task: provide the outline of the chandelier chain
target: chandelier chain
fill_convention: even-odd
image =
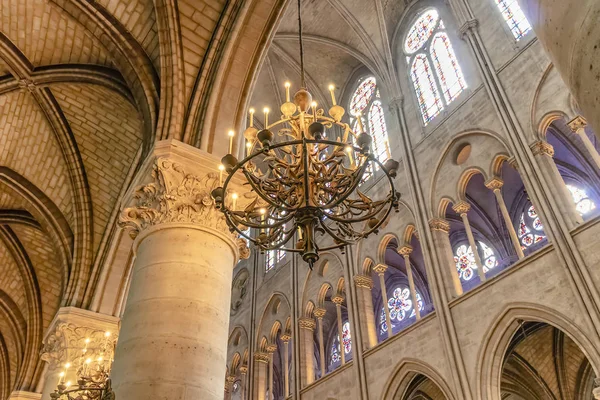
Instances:
[[[302,25],[301,8],[301,0],[297,0],[298,16],[299,38],[300,63],[301,77],[301,87],[306,89],[305,82],[304,58],[303,39]]]

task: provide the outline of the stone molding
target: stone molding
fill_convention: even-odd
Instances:
[[[277,351],[277,347],[278,348],[276,344],[270,344],[266,347],[266,351],[270,354],[271,354]]]
[[[578,131],[583,131],[587,125],[587,120],[582,116],[579,115],[575,117],[575,118],[568,122],[568,125],[573,132],[578,133],[580,132]]]
[[[504,184],[503,180],[497,177],[492,177],[487,181],[485,182],[485,186],[489,189],[494,191],[496,190],[500,190]]]
[[[406,245],[402,247],[398,250],[398,252],[399,254],[405,256],[412,254],[413,250],[412,246]]]
[[[354,282],[357,287],[360,287],[369,289],[369,290],[373,288],[373,281],[371,277],[364,275],[355,275],[353,278]]]
[[[534,155],[547,155],[553,158],[554,154],[554,150],[553,146],[546,142],[541,140],[539,140],[535,142],[530,146],[532,151]]]
[[[322,308],[317,308],[314,310],[314,314],[318,319],[322,319],[325,315],[326,313],[326,309]]]
[[[309,330],[314,331],[316,327],[316,323],[314,319],[310,318],[303,317],[298,320],[298,321],[300,328]]]
[[[479,23],[477,19],[470,19],[465,22],[459,29],[459,33],[461,37],[461,38],[470,30],[476,29],[478,27]]]
[[[462,216],[462,215],[467,213],[471,208],[471,205],[467,202],[462,200],[453,205],[452,209],[458,214]]]
[[[81,351],[86,345],[85,340],[89,338],[87,357],[96,358],[106,347],[106,352],[112,354],[118,339],[119,319],[115,317],[73,307],[63,307],[58,312],[45,335],[41,352],[41,359],[49,363],[49,368],[54,369],[60,367],[67,362],[73,362],[76,358],[81,356]],[[108,338],[104,335],[108,330],[111,334]]]
[[[450,229],[450,224],[444,219],[438,218],[434,218],[429,221],[429,226],[432,231],[441,231],[447,233],[449,233]]]

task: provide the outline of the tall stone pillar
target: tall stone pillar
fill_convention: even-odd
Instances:
[[[268,375],[267,371],[269,360],[269,355],[266,353],[255,353],[254,356],[255,363],[254,374],[254,395],[251,399],[262,400],[266,400],[267,385]]]
[[[302,387],[305,387],[315,381],[313,354],[314,346],[313,334],[316,327],[315,319],[303,317],[298,320],[300,327],[300,363]]]
[[[224,387],[232,273],[239,256],[238,241],[229,231],[221,213],[215,209],[211,192],[219,183],[218,160],[206,152],[174,140],[159,141],[137,175],[135,183],[124,198],[125,207],[120,220],[121,226],[131,227],[131,236],[135,238],[133,248],[135,259],[127,301],[122,321],[120,341],[118,345],[112,375],[114,391],[118,399],[136,400],[157,399],[222,399]]]
[[[376,346],[378,341],[372,296],[373,282],[371,277],[363,275],[354,275],[354,282],[356,286],[358,308],[359,310],[359,329],[361,330],[364,350]]]
[[[410,255],[413,250],[411,246],[406,245],[398,250],[398,253],[403,256],[407,273],[408,282],[414,309],[416,314],[416,319],[420,321],[421,315],[419,308],[416,290],[412,271],[412,267],[410,261]]]
[[[544,141],[536,141],[531,147],[533,153],[541,171],[548,180],[553,191],[553,195],[562,215],[563,215],[568,228],[572,229],[584,222],[581,216],[577,211],[571,194],[567,188],[561,175],[553,160],[554,150],[550,144]]]
[[[497,177],[493,177],[484,184],[488,189],[492,190],[496,198],[497,203],[503,217],[505,225],[509,233],[510,238],[516,253],[519,259],[523,259],[524,255],[521,245],[509,213],[503,198],[502,194],[501,189],[503,185],[503,181]]]
[[[280,336],[284,346],[284,360],[283,364],[284,382],[284,398],[287,398],[289,394],[289,342],[291,339],[291,335],[286,333],[285,333]]]
[[[118,337],[119,318],[73,307],[62,307],[58,312],[48,328],[44,338],[41,358],[48,363],[41,395],[42,399],[47,400],[57,387],[60,378],[75,385],[77,380],[76,374],[79,367],[89,358],[96,362],[100,356],[107,368],[113,356],[114,345]]]
[[[444,277],[444,282],[450,298],[463,295],[463,290],[455,263],[451,244],[449,238],[450,225],[446,220],[437,218],[429,220],[429,226],[432,233],[436,256],[437,256],[439,265],[444,268],[440,271]]]
[[[322,308],[317,308],[314,310],[314,314],[317,318],[318,328],[317,326],[318,331],[319,347],[319,358],[320,364],[321,378],[326,375],[325,352],[324,338],[323,331],[323,319],[326,313],[326,309]]]
[[[379,277],[381,293],[382,293],[382,300],[386,321],[387,330],[387,334],[388,338],[391,338],[393,334],[392,331],[391,318],[389,308],[387,305],[388,299],[387,290],[385,282],[385,271],[387,270],[387,266],[383,264],[378,264],[372,269],[377,273]]]
[[[341,363],[342,366],[345,365],[346,360],[345,359],[345,352],[343,344],[343,323],[342,318],[341,307],[344,301],[344,298],[340,296],[333,296],[332,301],[336,306],[337,317],[338,333],[340,349]]]
[[[571,120],[568,124],[571,130],[579,136],[590,157],[591,157],[596,167],[600,169],[600,155],[591,141],[585,132],[585,128],[587,125],[586,119],[581,116],[578,116]]]
[[[274,352],[277,351],[277,345],[272,344],[267,347],[267,351],[269,359],[268,374],[268,380],[269,400],[275,400],[274,387]]]
[[[483,264],[480,257],[476,241],[475,240],[473,234],[467,214],[471,206],[467,202],[463,201],[459,201],[453,206],[453,210],[458,214],[459,214],[463,222],[469,243],[473,253],[476,265],[477,265],[478,273],[481,282],[484,282],[486,279],[485,272],[483,268]]]
[[[558,71],[586,117],[590,122],[597,136],[600,134],[600,102],[597,95],[600,91],[600,48],[597,44],[600,40],[600,26],[597,22],[600,16],[600,2],[593,0],[518,0],[529,21],[532,25],[536,35],[546,51],[554,66]]]
[[[246,400],[246,393],[247,381],[246,383],[247,378],[248,366],[246,365],[242,365],[239,370],[240,372],[241,378],[240,376],[241,384],[241,389],[240,387],[241,393],[241,398],[242,400]]]

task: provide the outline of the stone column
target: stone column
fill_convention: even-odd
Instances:
[[[105,368],[110,368],[110,363],[113,357],[113,351],[118,335],[119,318],[73,307],[62,307],[58,312],[51,323],[44,337],[41,358],[48,363],[42,390],[42,400],[50,399],[50,394],[54,392],[57,388],[61,373],[64,373],[64,382],[77,383],[77,371],[88,358],[92,359],[95,363],[102,362]]]
[[[284,399],[289,395],[289,343],[291,339],[291,335],[287,334],[282,334],[280,337],[284,345],[284,363],[283,367],[284,377]]]
[[[388,328],[387,333],[388,338],[392,338],[392,329],[390,313],[389,309],[387,306],[388,299],[387,290],[385,283],[385,271],[387,270],[387,266],[383,264],[378,264],[372,269],[377,273],[379,277],[381,291],[382,295],[382,299],[383,307],[386,319],[386,323]]]
[[[23,391],[15,391],[10,394],[8,400],[41,400],[42,398],[42,394],[40,393],[29,392]]]
[[[363,346],[366,350],[377,345],[377,336],[376,325],[373,307],[372,297],[373,281],[371,277],[363,275],[355,275],[353,279],[356,286],[357,298],[359,314],[358,322],[362,333],[363,342]]]
[[[300,346],[301,350],[300,357],[301,377],[302,381],[302,387],[305,387],[314,382],[313,342],[314,344],[313,333],[316,327],[315,319],[303,317],[298,320],[300,328]]]
[[[321,378],[325,376],[326,372],[324,343],[323,334],[323,319],[326,313],[326,309],[322,308],[317,308],[313,311],[316,318],[317,316],[318,328],[319,348],[320,356]]]
[[[464,201],[459,201],[453,206],[453,210],[458,214],[459,214],[462,219],[468,239],[471,248],[474,255],[474,257],[478,270],[478,274],[481,282],[484,282],[486,279],[485,273],[483,269],[483,265],[480,257],[476,241],[475,241],[469,221],[466,213],[470,210],[470,204]]]
[[[568,124],[571,130],[577,134],[580,138],[589,154],[593,160],[596,167],[600,169],[600,156],[598,152],[593,144],[590,140],[585,131],[585,127],[588,125],[586,119],[581,116],[578,116],[571,120]]]
[[[225,388],[225,397],[224,395],[225,400],[231,400],[233,388],[233,385],[237,377],[233,376],[230,375],[226,377]]]
[[[454,259],[452,247],[449,238],[450,225],[445,219],[435,218],[429,221],[429,226],[432,233],[436,256],[437,256],[439,265],[448,267],[442,272],[445,277],[444,281],[447,289],[451,295],[450,297],[457,297],[463,295],[463,290]]]
[[[340,348],[341,364],[342,366],[345,365],[345,353],[344,348],[342,343],[343,333],[342,327],[343,327],[341,308],[344,301],[344,298],[340,296],[335,296],[330,300],[336,305],[337,319],[338,331]]]
[[[418,304],[415,285],[414,282],[410,260],[410,255],[413,250],[411,246],[406,245],[398,250],[399,254],[403,256],[405,263],[411,296],[416,314],[416,319],[420,320],[421,316]]]
[[[484,184],[488,189],[492,190],[495,196],[506,226],[512,243],[516,253],[521,260],[524,256],[524,254],[518,237],[503,198],[501,191],[503,185],[503,181],[497,177],[493,177]]]
[[[545,0],[518,0],[532,27],[538,39],[545,49],[554,66],[559,72],[567,87],[581,108],[583,115],[587,116],[598,137],[600,133],[600,103],[596,97],[600,90],[600,80],[598,76],[600,72],[600,55],[597,44],[600,40],[600,26],[597,22],[600,11],[600,3],[593,0],[567,0],[563,1]]]
[[[534,156],[540,169],[549,182],[549,186],[552,187],[553,192],[552,194],[559,208],[560,212],[564,217],[569,230],[583,223],[581,215],[577,212],[576,207],[571,194],[567,188],[562,177],[559,172],[553,159],[554,151],[553,147],[548,143],[544,141],[537,141],[530,146]]]
[[[270,400],[274,400],[275,399],[274,390],[273,368],[274,356],[274,352],[277,351],[277,345],[273,344],[272,344],[267,347],[267,351],[269,359],[268,383],[269,393]]]
[[[241,377],[241,399],[244,400],[246,399],[246,393],[247,381],[246,383],[248,368],[246,365],[242,365],[239,369],[239,370]]]
[[[255,353],[254,356],[255,363],[254,374],[254,394],[253,399],[260,400],[266,400],[267,381],[268,379],[267,373],[267,369],[269,361],[269,355],[265,353]]]
[[[124,197],[125,208],[120,219],[121,226],[131,228],[135,258],[129,291],[121,328],[121,339],[117,348],[112,377],[115,394],[117,399],[138,400],[153,398],[204,399],[222,399],[225,376],[232,270],[238,260],[240,242],[230,232],[221,213],[215,209],[211,191],[219,184],[218,161],[215,157],[201,150],[174,140],[158,141],[152,152],[141,168],[132,186]]]

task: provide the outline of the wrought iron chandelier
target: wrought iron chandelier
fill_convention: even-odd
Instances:
[[[305,86],[301,10],[298,0],[298,11],[301,81],[302,88],[290,100],[290,83],[286,82],[286,102],[280,106],[281,117],[269,125],[269,108],[264,108],[264,129],[260,130],[254,127],[254,110],[250,108],[250,124],[243,134],[246,141],[246,156],[240,161],[232,154],[234,131],[229,132],[229,153],[222,158],[220,186],[212,191],[217,209],[223,212],[230,230],[253,242],[263,251],[279,249],[299,253],[311,269],[319,257],[319,252],[334,249],[344,250],[345,246],[356,242],[377,231],[393,209],[398,210],[400,194],[395,191],[393,180],[396,176],[399,163],[390,157],[388,147],[388,158],[383,164],[371,151],[372,137],[364,131],[360,115],[355,115],[359,132],[354,132],[348,123],[341,122],[346,110],[335,101],[334,86],[329,87],[333,104],[326,117],[323,110],[318,108]],[[358,189],[368,173],[381,169],[389,186],[389,192],[378,200],[374,200]],[[239,195],[228,188],[233,178],[240,173],[251,190],[245,197],[246,202],[238,209]],[[329,244],[324,237],[319,243],[327,243],[321,248],[317,243],[317,235],[330,236]],[[332,136],[334,129],[343,134],[334,140],[328,139],[327,130]],[[249,228],[256,229],[257,235],[247,234]],[[223,169],[228,175],[222,181]],[[293,246],[287,244],[294,239]]]

